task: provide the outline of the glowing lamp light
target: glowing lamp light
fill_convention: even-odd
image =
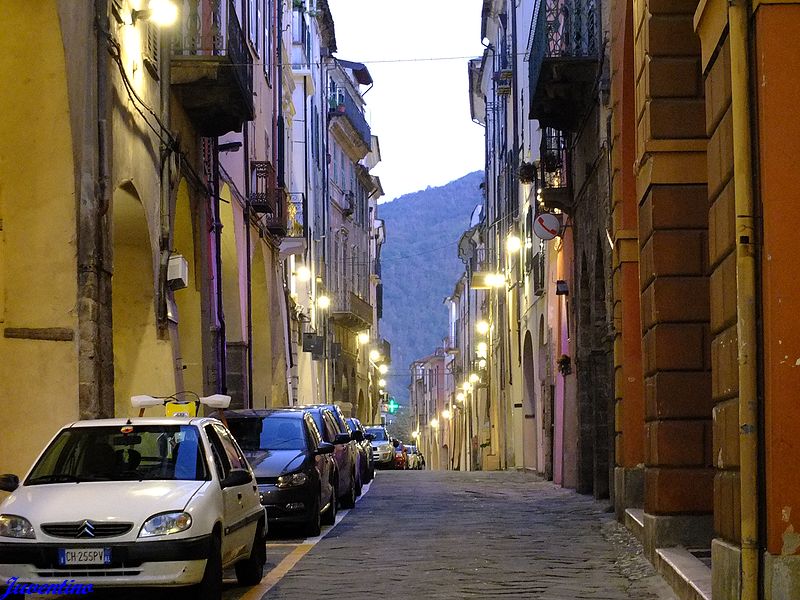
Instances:
[[[311,278],[311,272],[309,268],[305,265],[301,265],[295,270],[295,275],[298,280],[302,282],[308,282]]]
[[[420,433],[419,431],[413,431],[411,434],[413,439],[414,437],[415,439],[419,437]]]
[[[464,402],[465,398],[465,394],[463,392],[459,392],[456,396],[456,400],[459,402]]]
[[[388,368],[386,364],[380,364],[378,368],[380,374],[385,374],[388,372]]]
[[[134,25],[137,20],[149,20],[159,26],[170,26],[176,22],[178,15],[178,8],[175,3],[170,0],[150,0],[147,10],[132,10],[132,21]]]
[[[430,426],[435,429],[439,427],[439,420],[436,418],[434,418],[430,420]]]
[[[466,393],[470,391],[472,386],[471,385],[468,381],[464,381],[462,385],[462,390]]]
[[[316,303],[319,309],[326,309],[330,306],[330,302],[331,302],[329,297],[324,295],[320,295],[317,299]]]
[[[381,355],[379,351],[375,349],[374,349],[370,351],[369,355],[369,359],[374,362],[378,361],[379,360]]]
[[[481,369],[485,369],[487,365],[487,363],[486,359],[482,358],[478,361],[478,367]]]
[[[489,330],[489,324],[486,320],[481,320],[476,323],[476,329],[479,334],[485,335]]]
[[[501,273],[488,274],[486,278],[487,284],[493,287],[503,287],[506,282],[505,275]]]
[[[382,378],[381,378],[378,383],[378,384],[381,388],[385,388],[386,386],[386,380]]]
[[[357,340],[359,344],[364,345],[368,343],[369,341],[369,333],[367,332],[360,332],[357,337]]]
[[[506,243],[506,248],[508,253],[512,253],[520,251],[522,247],[522,242],[520,238],[516,235],[512,235],[507,238]]]
[[[487,356],[488,348],[486,342],[478,342],[476,352],[479,358],[480,357],[484,358]]]
[[[450,410],[448,409],[444,409],[441,414],[444,419],[448,420],[452,418],[452,414]]]
[[[469,382],[473,384],[478,382],[480,379],[478,375],[474,373],[471,373],[469,376]]]

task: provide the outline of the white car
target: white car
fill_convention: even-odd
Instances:
[[[60,584],[66,580],[94,588],[136,586],[183,586],[189,598],[220,599],[223,569],[234,565],[239,583],[253,586],[261,580],[266,557],[266,514],[259,500],[255,477],[240,448],[224,425],[215,418],[141,418],[79,421],[63,427],[46,447],[22,482],[13,475],[0,476],[0,489],[12,492],[0,506],[0,584],[6,585],[12,577],[19,584]]]

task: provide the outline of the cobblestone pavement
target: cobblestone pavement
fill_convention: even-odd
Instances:
[[[370,490],[350,513],[291,568],[263,597],[272,600],[305,600],[309,598],[348,598],[367,597],[395,599],[525,598],[547,600],[603,599],[608,600],[674,600],[673,594],[642,555],[638,542],[606,511],[607,505],[520,472],[457,472],[403,471],[379,473]],[[278,540],[269,547],[271,567],[291,550],[292,540]],[[225,600],[254,597],[246,588],[228,587]]]

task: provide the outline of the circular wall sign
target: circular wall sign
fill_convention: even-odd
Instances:
[[[541,213],[534,216],[533,231],[536,236],[543,240],[549,240],[559,235],[561,227],[561,223],[559,219],[556,215],[549,213]]]

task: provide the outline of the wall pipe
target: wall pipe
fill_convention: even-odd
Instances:
[[[759,556],[758,433],[757,363],[756,278],[756,256],[754,216],[752,144],[750,90],[749,33],[750,1],[736,0],[728,3],[731,74],[734,176],[734,201],[736,217],[736,262],[739,405],[740,483],[741,507],[741,600],[756,600],[759,596]]]

